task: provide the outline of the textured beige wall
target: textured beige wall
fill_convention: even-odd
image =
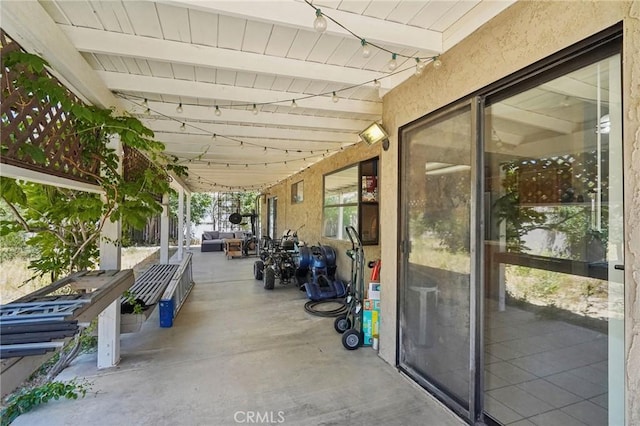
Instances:
[[[380,194],[387,207],[381,210],[381,251],[383,266],[381,280],[386,284],[382,297],[380,356],[391,364],[395,363],[396,341],[395,329],[396,325],[397,229],[397,209],[389,207],[397,205],[398,158],[397,135],[399,127],[512,73],[619,22],[624,21],[623,72],[623,104],[625,108],[624,149],[625,173],[625,229],[627,244],[625,252],[627,379],[627,425],[640,425],[640,402],[637,397],[640,389],[640,261],[640,2],[592,1],[522,1],[513,5],[442,56],[443,67],[436,71],[430,67],[419,77],[413,77],[384,97],[383,124],[390,134],[391,149],[381,157],[381,180],[385,183]]]
[[[359,143],[326,159],[274,186],[265,191],[267,197],[278,196],[277,227],[279,235],[286,229],[296,229],[304,225],[298,233],[300,240],[304,241],[309,245],[316,245],[320,243],[331,246],[335,249],[337,254],[338,276],[344,280],[349,280],[351,260],[346,256],[345,251],[351,247],[350,243],[322,237],[323,175],[338,170],[361,161],[381,155],[381,149],[380,144],[369,146],[363,143]],[[304,202],[296,204],[291,204],[291,186],[300,180],[304,180]],[[372,260],[380,257],[379,246],[365,246],[365,256],[367,260]],[[266,215],[261,216],[263,235],[266,235]],[[389,208],[389,204],[381,200],[379,205],[380,209]],[[261,206],[266,213],[266,202]],[[380,185],[384,187],[385,183],[381,178]]]

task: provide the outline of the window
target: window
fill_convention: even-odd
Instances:
[[[291,203],[294,204],[302,203],[303,201],[303,187],[304,181],[301,180],[293,184],[291,188]]]
[[[378,244],[378,182],[377,169],[378,159],[376,158],[353,165],[341,170],[325,175],[324,180],[323,227],[323,236],[344,240],[349,240],[345,230],[346,226],[353,226],[358,232],[363,243],[369,245]]]

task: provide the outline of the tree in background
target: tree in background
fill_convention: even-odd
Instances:
[[[191,220],[192,224],[197,225],[202,224],[207,215],[211,213],[213,198],[211,194],[207,193],[192,193],[190,203],[191,211]],[[176,191],[171,191],[170,195],[169,204],[170,214],[173,216],[177,216],[178,212],[178,199]]]

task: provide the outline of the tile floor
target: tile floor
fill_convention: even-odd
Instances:
[[[485,401],[488,413],[504,424],[522,426],[526,425],[599,426],[606,425],[608,420],[607,403],[607,335],[602,333],[557,320],[539,319],[531,312],[509,306],[502,312],[493,309],[485,327],[486,355],[485,384]]]

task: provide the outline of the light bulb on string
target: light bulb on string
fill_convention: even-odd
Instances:
[[[257,115],[258,114],[258,110],[256,104],[253,104],[252,110],[251,110],[254,115]]]
[[[240,148],[243,149],[244,147],[244,142],[242,141],[240,141]]]
[[[218,106],[216,104],[215,109],[215,111],[214,112],[216,116],[221,116],[222,113]]]
[[[151,111],[149,107],[148,106],[145,110],[145,114],[148,115],[150,115]]]
[[[420,59],[416,57],[415,59],[416,61],[416,66],[415,75],[421,75],[427,63],[420,61]]]
[[[146,108],[148,108],[148,99],[146,98],[145,97],[142,103],[142,106]]]
[[[211,139],[215,141],[217,137],[217,134],[215,133],[213,134]]]
[[[396,53],[392,53],[392,59],[390,60],[388,64],[388,68],[390,71],[394,71],[397,67],[397,62],[396,57],[397,59],[397,55]]]
[[[336,103],[339,101],[339,97],[337,95],[335,91],[333,91],[332,100],[335,104]]]
[[[374,86],[376,89],[380,89],[381,85],[380,81],[376,79],[374,79],[374,83],[373,81]]]
[[[362,51],[362,56],[365,58],[369,58],[371,53],[371,50],[369,45],[366,41],[365,39],[361,39]]]
[[[183,111],[182,103],[178,103],[180,104],[176,107],[176,112],[181,114]]]
[[[323,32],[327,29],[327,21],[326,19],[319,8],[317,8],[316,11],[316,17],[313,23],[314,29],[318,32],[322,33]]]
[[[289,151],[287,150],[285,150],[285,155],[288,155],[289,153]]]
[[[186,127],[185,123],[182,123],[180,127],[180,131],[182,131],[182,132],[186,131]]]
[[[297,104],[295,100],[296,99],[293,99],[291,104],[291,108],[293,109],[297,108],[298,105]]]
[[[442,65],[442,63],[438,56],[437,56],[433,58],[433,66],[435,69],[439,69]]]

